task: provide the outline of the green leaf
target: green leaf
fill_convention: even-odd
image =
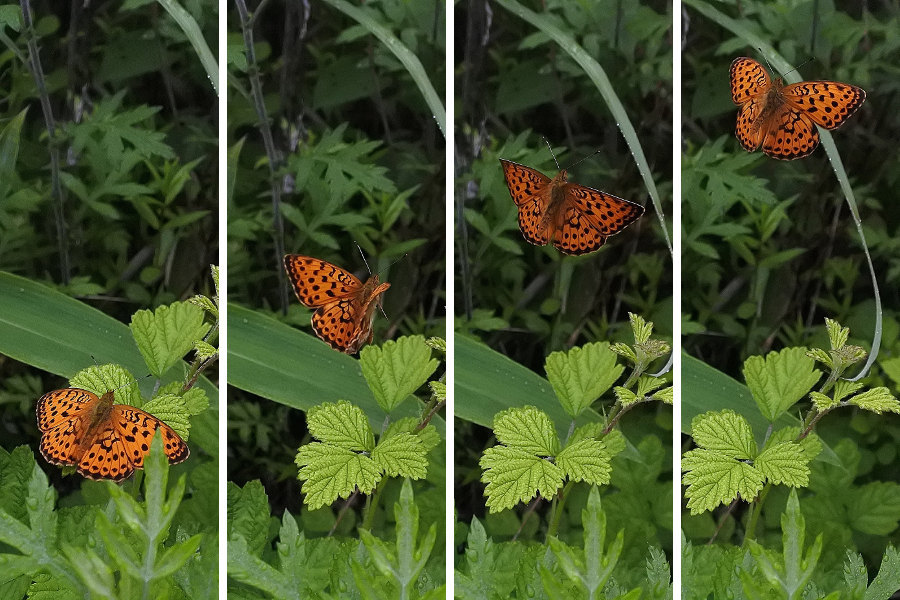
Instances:
[[[674,399],[674,386],[669,386],[658,391],[651,396],[654,399],[662,402],[666,404],[673,405]]]
[[[745,459],[753,459],[756,455],[757,449],[753,434],[747,421],[740,415],[730,410],[724,410],[716,412],[711,412],[695,417],[692,423],[692,435],[697,445],[707,449],[721,452],[732,458]]]
[[[498,445],[487,449],[482,456],[479,463],[484,472],[481,479],[486,485],[485,494],[487,498],[486,505],[492,514],[513,507],[519,502],[525,502],[534,497],[535,493],[539,493],[546,498],[552,497],[563,483],[564,474],[562,469],[548,460],[541,458],[519,448],[512,448]]]
[[[425,383],[438,367],[438,361],[431,358],[431,348],[427,345],[423,336],[404,336],[395,341],[391,340],[380,346],[367,346],[360,353],[359,363],[364,376],[378,403],[386,413],[391,413],[395,407]]]
[[[754,499],[764,485],[765,476],[753,466],[735,459],[721,452],[704,449],[698,449],[684,453],[682,461],[682,469],[686,472],[681,480],[688,486],[684,496],[688,499],[687,506],[693,515],[711,510],[720,504],[730,503],[740,495],[746,502]]]
[[[617,364],[616,355],[610,351],[610,345],[606,341],[573,348],[567,352],[555,352],[550,354],[545,361],[547,376],[560,402],[570,417],[575,418],[590,406],[592,402],[608,390],[624,371],[624,367]]]
[[[556,463],[568,478],[575,481],[584,481],[593,485],[604,485],[610,482],[611,467],[610,462],[612,457],[608,452],[603,441],[587,438],[566,446],[556,457]]]
[[[879,414],[886,412],[900,413],[900,403],[890,392],[887,387],[876,387],[854,396],[847,401],[848,403],[870,411]]]
[[[752,356],[745,361],[743,371],[745,379],[761,412],[769,422],[774,422],[793,405],[808,393],[821,376],[821,372],[814,368],[814,361],[806,355],[806,347],[783,348],[780,352],[770,352],[764,359],[759,356]]]
[[[900,552],[890,544],[885,551],[878,573],[870,585],[866,590],[865,596],[865,600],[883,600],[890,597],[896,590],[900,589]]]
[[[228,539],[232,541],[238,539],[243,540],[246,548],[255,555],[261,554],[268,541],[269,509],[268,498],[264,488],[259,480],[251,480],[242,488],[229,481],[227,485],[227,512]]]
[[[427,451],[417,435],[410,433],[399,433],[390,437],[381,440],[375,448],[372,454],[372,459],[390,476],[400,476],[412,479],[423,479],[426,475],[427,462],[426,455]]]
[[[97,366],[92,366],[84,369],[75,374],[69,381],[69,386],[89,390],[100,397],[109,391],[115,390],[114,399],[115,403],[132,405],[139,408],[143,408],[144,403],[134,377],[127,370],[116,364],[105,364]]]
[[[149,369],[154,376],[159,377],[175,364],[192,349],[195,340],[203,338],[209,329],[209,325],[204,323],[204,310],[188,302],[176,302],[166,306],[160,306],[155,311],[143,310],[138,311],[132,316],[131,329],[136,343]]]
[[[528,406],[521,408],[512,408],[498,413],[494,419],[494,433],[499,442],[526,452],[540,456],[555,456],[559,451],[559,439],[549,417],[542,411],[534,407]]]
[[[342,400],[335,403],[324,403],[310,409],[307,414],[307,424],[310,434],[317,439],[328,444],[353,451],[372,451],[375,446],[374,435],[362,410],[348,402]]]
[[[145,403],[142,409],[151,414],[161,419],[173,429],[184,441],[188,441],[190,430],[190,423],[189,414],[182,397],[174,394],[162,394]]]
[[[767,445],[754,460],[754,466],[774,484],[784,484],[794,487],[808,487],[810,471],[808,465],[809,460],[800,445],[794,442],[787,441]]]
[[[295,462],[299,468],[298,479],[305,480],[300,490],[305,494],[304,503],[312,509],[333,503],[338,497],[347,498],[357,486],[362,494],[370,494],[384,474],[370,457],[346,449],[318,442],[301,446],[295,458]]]
[[[854,393],[863,387],[862,383],[840,379],[835,382],[833,390],[834,402],[838,403],[844,400],[848,396]],[[811,395],[817,393],[812,391]]]
[[[819,412],[824,412],[840,404],[839,401],[819,392],[811,391],[809,395],[815,409]]]
[[[832,350],[840,350],[847,343],[849,336],[849,328],[842,328],[838,322],[829,318],[825,318],[826,328]]]
[[[865,484],[851,490],[852,497],[848,502],[850,525],[856,530],[867,534],[879,536],[887,536],[896,529],[900,520],[900,485],[894,482],[887,482],[878,481]]]

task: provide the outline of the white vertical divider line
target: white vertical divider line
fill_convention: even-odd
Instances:
[[[225,302],[227,286],[227,148],[227,86],[226,67],[227,13],[231,2],[219,2],[217,51],[218,77],[218,175],[217,179],[218,207],[219,323],[219,396],[217,404],[219,410],[218,429],[218,525],[219,529],[218,540],[219,552],[218,597],[222,599],[227,598],[227,495],[226,491],[227,475],[227,422],[227,308]]]
[[[445,268],[446,294],[445,298],[446,324],[446,398],[445,413],[446,417],[445,442],[445,566],[446,598],[453,598],[454,564],[455,549],[454,536],[454,420],[454,341],[453,337],[454,323],[454,223],[454,185],[455,181],[454,156],[455,127],[454,118],[454,67],[455,45],[453,0],[445,0],[445,98],[444,103],[446,116],[445,139]]]
[[[677,1],[673,3],[672,40],[673,47],[672,92],[672,190],[673,206],[672,213],[673,249],[674,253],[673,262],[673,383],[674,389],[672,443],[673,476],[672,533],[672,564],[673,598],[681,598],[681,490],[680,479],[681,415],[682,411],[681,394],[682,389],[681,366],[681,240],[681,127],[682,102],[681,85],[681,46],[682,40],[681,17],[681,3]]]

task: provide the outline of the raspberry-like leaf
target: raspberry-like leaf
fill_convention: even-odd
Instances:
[[[710,450],[718,451],[732,458],[743,459],[751,459],[757,454],[757,448],[750,425],[745,418],[730,410],[703,413],[692,420],[692,435],[697,445]]]
[[[559,451],[559,439],[552,421],[546,413],[532,406],[508,409],[497,414],[494,419],[494,433],[500,443],[504,444],[538,456],[555,456]]]
[[[307,414],[307,425],[311,435],[321,441],[345,449],[355,451],[372,451],[375,445],[374,436],[364,412],[358,407],[345,400],[341,400],[336,403],[324,403],[311,408]]]
[[[372,458],[389,476],[400,476],[412,479],[423,479],[426,475],[427,462],[426,455],[427,451],[418,436],[412,433],[403,432],[381,440],[373,451]]]
[[[304,501],[312,510],[333,503],[338,497],[346,498],[357,488],[364,494],[371,493],[382,477],[382,472],[378,465],[369,457],[338,446],[318,442],[314,442],[300,447],[294,461],[300,468],[298,478],[306,480],[302,486],[302,492],[306,495]]]
[[[480,461],[480,465],[484,470],[482,481],[487,484],[485,491],[487,498],[486,504],[492,513],[513,507],[519,502],[526,502],[539,493],[546,498],[552,497],[563,483],[564,474],[562,469],[550,461],[518,448],[512,448],[498,445],[486,450]]]
[[[743,373],[748,386],[763,416],[770,422],[774,422],[792,406],[809,392],[821,376],[821,371],[814,368],[814,360],[807,355],[806,347],[790,347],[777,352],[771,352],[764,358],[760,356],[752,356],[744,362]]]
[[[608,484],[610,480],[611,467],[610,462],[612,456],[607,450],[603,442],[592,438],[587,438],[566,446],[556,457],[556,463],[571,480],[578,481],[584,481],[591,484],[600,485]]]

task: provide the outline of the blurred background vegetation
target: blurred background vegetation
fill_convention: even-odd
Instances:
[[[654,337],[672,338],[672,260],[647,188],[623,136],[595,84],[582,69],[556,42],[506,8],[514,2],[492,3],[480,0],[456,3],[455,212],[455,335],[475,338],[544,377],[544,362],[548,353],[593,341],[633,341],[626,313],[636,312],[655,324]],[[604,69],[635,130],[660,194],[667,223],[671,223],[672,108],[672,71],[671,6],[666,1],[630,2],[602,1],[583,3],[548,0],[521,3],[570,36]],[[543,136],[550,142],[562,169],[589,155],[569,172],[568,179],[647,206],[646,215],[607,242],[599,252],[579,257],[566,257],[551,246],[537,247],[526,242],[519,231],[516,207],[506,187],[498,159],[503,158],[533,167],[552,177],[558,171]],[[478,463],[482,451],[495,443],[489,429],[457,418],[455,425],[455,495],[460,527],[455,534],[459,553],[465,548],[465,525],[476,515],[496,541],[509,540],[518,529],[523,508],[487,516]],[[623,431],[637,443],[643,436],[648,466],[658,459],[663,469],[657,480],[671,482],[669,433],[672,411],[650,404],[627,416]],[[628,522],[626,547],[644,552],[649,543],[671,550],[671,530]],[[572,502],[571,524],[562,535],[580,545],[580,511],[584,497]],[[613,532],[631,518],[625,512],[607,511]],[[541,527],[541,517],[530,519],[523,535],[529,540]],[[501,401],[515,406],[521,402],[513,395]],[[604,505],[616,492],[605,487]],[[457,394],[457,407],[468,400]]]
[[[445,335],[444,136],[409,71],[371,32],[370,23],[383,24],[417,57],[440,98],[444,98],[444,3],[390,0],[359,5],[368,25],[363,25],[337,9],[338,2],[269,2],[254,18],[255,55],[273,141],[267,155],[251,91],[253,68],[249,65],[238,11],[228,2],[229,96],[228,301],[253,309],[311,334],[311,311],[299,304],[283,275],[281,252],[298,253],[318,257],[351,271],[363,281],[370,277],[356,244],[360,246],[373,272],[392,285],[383,297],[386,320],[376,311],[374,343],[408,334]],[[304,514],[294,457],[300,444],[310,441],[302,412],[231,386],[229,390],[229,480],[241,485],[259,478],[266,489],[274,513]],[[273,149],[282,226],[274,221],[268,158]],[[302,398],[312,404],[337,398]],[[247,7],[252,16],[260,3],[253,1]],[[331,376],[325,364],[317,376]]]
[[[896,144],[900,136],[898,12],[896,6],[880,3],[841,5],[816,0],[798,1],[710,3],[686,0],[683,11],[682,305],[684,351],[742,381],[741,366],[747,357],[792,345],[828,347],[823,318],[830,317],[851,328],[851,343],[870,348],[875,318],[873,290],[857,230],[826,153],[821,147],[807,158],[785,162],[742,150],[733,133],[738,109],[730,99],[728,72],[733,59],[742,55],[766,62],[757,49],[707,16],[710,10],[720,11],[766,42],[798,70],[803,80],[825,79],[854,84],[866,90],[868,98],[854,116],[832,134],[856,199],[884,303],[884,334],[879,359],[866,383],[887,386],[896,394],[900,385],[900,241],[900,205],[895,200],[900,168]],[[900,479],[897,451],[900,440],[900,416],[847,411],[825,418],[816,429],[830,447],[849,436],[860,460],[856,484]],[[864,554],[873,574],[888,539],[856,531],[849,537],[826,537],[826,571],[842,560],[845,547],[853,544]],[[692,519],[684,512],[684,527],[690,541],[704,543],[716,528],[710,514]],[[768,532],[758,536],[780,548],[778,518],[785,502],[770,495],[766,507]],[[735,525],[730,520],[717,539],[728,541]],[[812,521],[812,528],[833,529],[827,522]],[[899,539],[896,528],[890,538],[896,546]],[[687,403],[691,389],[682,390]]]
[[[44,84],[56,124],[56,137],[49,138],[37,84],[28,67],[27,30],[23,28],[19,3],[0,6],[0,136],[3,140],[4,177],[0,181],[0,270],[48,284],[127,324],[135,311],[189,298],[199,293],[215,296],[209,267],[217,262],[217,96],[182,28],[155,2],[100,3],[31,1]],[[8,449],[24,443],[36,449],[38,436],[34,413],[35,402],[46,391],[62,387],[66,380],[0,355],[0,422],[4,423],[3,445]],[[209,46],[215,48],[217,37],[217,3],[213,0],[191,0],[185,4]],[[58,149],[62,204],[52,195],[51,149]],[[92,339],[83,340],[84,368],[91,366]],[[79,478],[68,477],[60,486],[77,486]],[[60,349],[50,341],[46,352],[72,352]],[[215,382],[214,368],[204,373]],[[59,469],[50,469],[50,476],[58,478]]]

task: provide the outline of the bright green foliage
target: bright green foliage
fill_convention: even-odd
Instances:
[[[408,481],[404,482],[399,501],[395,506],[396,528],[396,543],[389,544],[379,540],[366,531],[361,532],[361,540],[341,539],[333,537],[309,538],[299,529],[296,519],[287,511],[283,514],[275,543],[276,553],[267,552],[271,518],[265,493],[258,481],[252,481],[242,489],[229,484],[228,519],[229,532],[228,559],[229,597],[259,597],[260,593],[277,599],[336,598],[345,597],[348,586],[371,598],[399,598],[399,589],[405,589],[409,599],[443,597],[443,588],[435,587],[433,573],[443,566],[433,552],[437,529],[433,523],[423,538],[418,535],[419,512]],[[436,590],[441,596],[433,596]]]
[[[360,353],[360,364],[363,374],[379,405],[386,413],[390,413],[393,409],[425,383],[438,367],[438,360],[431,358],[431,349],[426,342],[424,336],[404,336],[395,341],[391,340],[379,346],[367,346]]]
[[[852,397],[847,400],[847,403],[858,406],[863,409],[871,411],[880,414],[887,412],[900,413],[900,403],[890,392],[887,387],[876,387],[868,390]]]
[[[324,403],[307,412],[308,427],[312,436],[320,440],[300,447],[294,461],[300,468],[298,478],[303,481],[304,502],[312,509],[332,503],[339,497],[346,498],[356,489],[365,494],[371,493],[384,474],[420,479],[425,477],[427,464],[426,455],[429,448],[420,436],[397,428],[382,436],[377,445],[367,419],[362,410],[346,401]],[[435,432],[427,432],[428,443],[433,443]]]
[[[620,343],[613,344],[610,349],[629,360],[634,364],[636,372],[641,373],[647,368],[652,361],[664,356],[670,352],[671,347],[666,341],[655,339],[650,339],[654,323],[645,321],[639,314],[629,313],[629,318],[635,341],[633,347]]]
[[[808,356],[823,364],[833,373],[832,377],[835,379],[841,376],[848,367],[866,358],[867,353],[862,347],[847,344],[850,330],[841,326],[837,321],[826,318],[825,322],[831,348],[829,352],[816,348],[809,351]]]
[[[202,546],[204,534],[191,535],[178,524],[178,531],[171,531],[185,490],[186,479],[183,475],[170,490],[167,485],[169,466],[157,434],[145,459],[144,500],[140,502],[122,487],[106,482],[98,485],[109,502],[94,507],[83,505],[62,511],[54,510],[55,492],[27,449],[8,455],[1,451],[0,466],[9,482],[0,489],[0,542],[19,552],[0,554],[0,564],[4,564],[4,581],[22,584],[18,598],[28,589],[30,597],[40,597],[42,591],[56,590],[56,597],[75,598],[91,595],[112,598],[158,597],[163,591],[176,589],[189,576],[184,569],[207,553],[216,556],[213,547]],[[22,507],[10,514],[5,508],[17,504]],[[193,597],[213,597],[207,589],[207,594]]]
[[[743,417],[730,410],[700,414],[692,423],[692,435],[699,448],[685,453],[682,460],[683,482],[688,488],[685,493],[691,514],[698,514],[740,497],[747,501],[754,499],[767,480],[795,487],[808,486],[809,468],[808,464],[811,459],[796,442],[782,441],[773,443],[771,439],[759,454],[749,425]]]
[[[175,302],[167,306],[160,306],[155,311],[141,310],[134,313],[130,326],[136,342],[153,376],[159,377],[184,357],[194,346],[195,341],[203,338],[210,326],[204,322],[204,311],[194,304],[187,302]]]
[[[611,469],[609,463],[613,455],[602,440],[584,438],[571,442],[560,450],[560,443],[555,428],[547,415],[535,407],[527,407],[507,409],[495,416],[494,433],[501,444],[485,450],[479,463],[483,470],[482,481],[486,483],[486,504],[493,514],[531,499],[537,493],[546,498],[552,497],[567,478],[602,485],[608,483]]]
[[[606,515],[601,508],[599,490],[592,486],[588,499],[587,507],[582,511],[582,521],[584,529],[584,550],[571,548],[556,538],[549,538],[550,548],[558,561],[560,568],[569,580],[576,582],[580,592],[588,598],[596,597],[602,590],[613,573],[622,551],[624,543],[624,532],[620,530],[613,541],[606,548]],[[541,571],[545,589],[551,598],[563,598],[563,590],[552,572],[545,568]]]
[[[760,411],[768,421],[774,422],[809,392],[821,376],[821,371],[814,369],[814,361],[807,356],[807,348],[784,348],[779,352],[770,352],[764,359],[759,356],[753,356],[744,361],[743,374]]]
[[[553,352],[547,358],[545,364],[547,376],[560,402],[570,417],[575,418],[611,387],[624,371],[624,366],[617,364],[616,355],[609,351],[611,345],[607,342],[599,342],[573,348],[567,352]]]

